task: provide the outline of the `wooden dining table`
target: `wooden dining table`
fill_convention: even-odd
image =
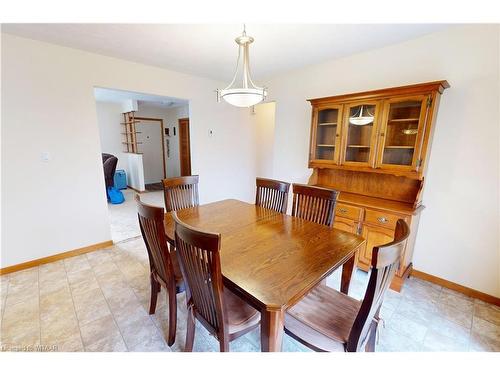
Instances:
[[[230,199],[176,211],[180,220],[201,230],[221,233],[221,267],[225,286],[255,308],[261,312],[261,351],[280,351],[283,337],[285,312],[325,278],[343,265],[340,291],[347,294],[354,265],[355,253],[364,242],[363,238],[357,235],[298,218],[237,200]],[[165,213],[165,230],[170,240],[174,238],[174,223],[170,213]]]

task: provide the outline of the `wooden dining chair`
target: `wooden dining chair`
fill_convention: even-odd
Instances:
[[[332,226],[334,219],[336,202],[339,192],[335,190],[308,185],[298,184],[293,184],[293,192],[292,215],[293,216],[297,217],[324,225]]]
[[[186,298],[188,311],[186,341],[186,351],[192,351],[194,340],[196,318],[213,335],[218,339],[220,346],[220,351],[229,351],[229,342],[256,328],[260,321],[260,313],[223,286],[220,261],[220,250],[221,238],[220,234],[200,231],[180,221],[174,211],[173,216],[175,223],[175,239],[178,257],[184,279],[186,283]]]
[[[168,295],[169,317],[169,324],[168,345],[171,346],[175,341],[177,317],[177,305],[176,294],[181,293],[185,289],[181,271],[173,247],[169,247],[164,227],[164,211],[162,207],[151,206],[141,202],[139,195],[136,194],[135,199],[137,203],[139,224],[149,257],[151,290],[149,314],[155,314],[158,295],[163,285]]]
[[[197,206],[199,205],[199,196],[198,189],[199,175],[194,175],[192,176],[185,176],[169,178],[162,180],[164,191],[164,196],[166,211],[169,212],[186,208]]]
[[[346,351],[350,352],[361,351],[374,351],[379,318],[379,312],[386,292],[398,267],[402,251],[409,235],[409,228],[405,220],[399,219],[396,225],[395,238],[392,242],[373,248],[372,263],[368,285],[363,300],[359,301],[324,285],[317,286],[299,302],[287,311],[285,319],[285,332],[303,344],[316,351]]]
[[[288,201],[288,196],[290,185],[289,183],[265,178],[256,178],[256,194],[255,205],[273,210],[281,213],[286,214]]]

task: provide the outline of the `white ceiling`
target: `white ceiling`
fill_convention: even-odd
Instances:
[[[120,90],[104,88],[94,88],[94,94],[96,101],[106,102],[121,103],[127,100],[137,100],[139,105],[143,104],[145,105],[163,108],[172,108],[186,105],[188,104],[188,100],[171,97],[161,96]]]
[[[237,54],[237,46],[233,39],[242,32],[242,25],[235,24],[39,24],[2,24],[2,31],[8,33],[124,59],[229,82],[234,72]],[[440,24],[363,24],[359,25],[319,24],[248,24],[247,33],[255,38],[250,50],[251,66],[254,79],[257,83],[281,72],[393,44],[441,30],[451,26]]]

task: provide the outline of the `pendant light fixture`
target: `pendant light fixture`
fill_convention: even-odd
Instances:
[[[361,105],[360,110],[357,115],[358,116],[353,116],[349,117],[349,122],[353,125],[362,126],[367,125],[373,122],[374,118],[373,114],[369,113],[369,111],[367,111],[369,116],[363,115],[363,109],[364,105]]]
[[[217,99],[218,103],[222,97],[228,103],[238,107],[250,107],[264,100],[267,95],[266,88],[259,87],[254,84],[250,76],[249,55],[249,46],[254,40],[251,36],[247,36],[245,27],[244,25],[243,33],[238,37],[235,40],[238,45],[238,57],[236,69],[234,76],[230,84],[225,88],[221,90],[217,89]]]

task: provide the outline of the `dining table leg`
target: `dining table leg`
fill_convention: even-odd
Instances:
[[[281,351],[282,347],[282,343],[284,331],[284,310],[268,310],[264,308],[261,311],[261,352],[277,352]]]
[[[351,258],[345,263],[343,264],[342,269],[341,282],[340,289],[342,293],[347,294],[348,294],[350,283],[354,269],[355,259],[356,257],[354,253]]]

